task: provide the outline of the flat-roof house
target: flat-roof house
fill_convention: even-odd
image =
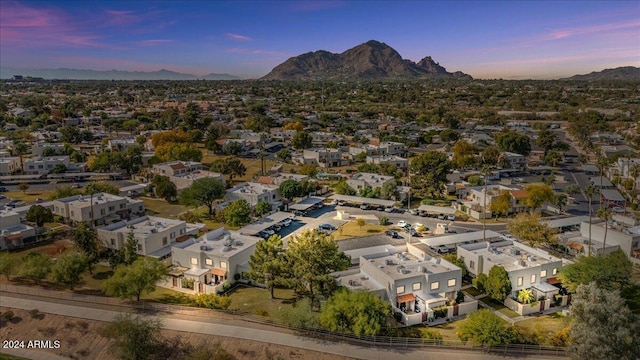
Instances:
[[[281,205],[281,200],[279,192],[279,187],[275,185],[264,184],[253,182],[246,182],[235,186],[232,188],[228,189],[225,198],[226,202],[230,202],[242,199],[246,200],[252,207],[256,206],[261,200],[265,200],[270,203],[273,207]]]
[[[382,155],[378,156],[369,156],[365,159],[367,164],[379,165],[383,164],[396,166],[396,168],[403,171],[407,169],[409,165],[409,161],[405,158],[395,155]]]
[[[167,177],[189,173],[203,169],[202,163],[198,162],[186,161],[173,161],[155,164],[151,168],[152,173],[163,176],[167,176]]]
[[[4,250],[18,248],[24,246],[24,239],[30,238],[36,235],[34,227],[29,226],[21,223],[20,214],[14,211],[4,209],[6,210],[0,210],[0,250]]]
[[[210,293],[214,294],[230,279],[234,279],[235,275],[250,271],[248,261],[255,249],[256,243],[262,239],[258,237],[244,235],[235,231],[228,231],[222,227],[205,234],[197,239],[191,239],[181,243],[175,243],[171,250],[172,262],[174,269],[171,273],[173,278],[168,286],[184,291],[199,293]]]
[[[99,193],[92,195],[78,195],[65,198],[57,199],[53,201],[53,214],[61,216],[72,223],[93,221],[95,225],[103,225],[144,215],[145,210],[143,201],[114,195],[106,193]]]
[[[189,187],[197,180],[205,178],[212,178],[219,181],[224,185],[226,183],[225,176],[219,173],[203,170],[197,170],[192,172],[175,175],[170,176],[169,180],[176,185],[177,190],[181,190],[185,189]]]
[[[546,283],[549,278],[555,277],[562,266],[562,260],[554,257],[545,252],[514,241],[501,241],[492,243],[486,242],[458,245],[457,250],[458,257],[462,258],[470,274],[477,276],[482,273],[488,275],[490,270],[494,266],[501,266],[506,270],[512,285],[512,294],[515,295],[520,290],[531,288],[541,283]]]
[[[107,248],[115,250],[119,250],[124,247],[131,233],[137,241],[137,253],[141,255],[162,258],[169,256],[171,252],[171,246],[178,241],[183,241],[188,239],[189,235],[197,235],[197,230],[193,228],[187,229],[186,221],[169,219],[151,216],[144,216],[128,221],[122,221],[102,227],[97,229],[97,235],[102,244]]]
[[[65,155],[63,156],[52,156],[40,157],[38,156],[26,159],[23,161],[24,173],[27,175],[38,175],[47,174],[51,172],[57,165],[64,165],[66,168],[70,166],[70,160],[69,156]]]
[[[21,171],[21,165],[19,157],[0,157],[0,176],[8,176],[16,173]]]
[[[349,178],[346,182],[350,187],[357,191],[370,187],[372,190],[381,189],[386,185],[391,183],[395,184],[395,178],[392,176],[388,176],[371,173],[356,173]]]

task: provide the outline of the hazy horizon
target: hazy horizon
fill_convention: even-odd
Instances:
[[[640,3],[633,1],[504,2],[476,1],[433,2],[411,1],[386,2],[310,1],[279,2],[275,1],[208,2],[100,1],[88,2],[66,1],[1,1],[0,6],[0,62],[3,68],[30,69],[54,69],[63,68],[104,71],[112,70],[149,72],[163,69],[202,77],[210,73],[235,75],[243,78],[260,78],[287,59],[310,51],[326,50],[337,54],[372,39],[383,42],[397,50],[403,58],[416,61],[428,55],[450,72],[461,71],[479,79],[554,79],[624,66],[640,66]]]

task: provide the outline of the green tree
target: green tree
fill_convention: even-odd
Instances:
[[[142,293],[154,291],[157,282],[167,275],[168,271],[166,265],[157,259],[148,257],[141,257],[136,260],[129,266],[123,266],[117,267],[112,277],[107,280],[103,285],[103,290],[110,296],[116,296],[125,299],[133,297],[139,302]]]
[[[447,155],[441,152],[429,150],[413,159],[410,164],[410,170],[417,175],[411,176],[411,188],[415,190],[415,193],[419,196],[425,197],[429,196],[433,198],[441,196],[444,186],[447,182],[447,175],[451,168],[451,162],[448,160]]]
[[[366,222],[364,218],[360,217],[356,219],[356,223],[359,227],[361,230],[363,226],[366,225]]]
[[[282,238],[278,235],[273,235],[266,240],[257,242],[254,253],[250,256],[249,263],[250,268],[249,277],[253,280],[265,285],[269,289],[271,298],[273,299],[275,286],[286,284],[287,265],[284,252]]]
[[[487,279],[486,285],[487,295],[496,300],[503,301],[510,294],[512,289],[512,285],[507,272],[503,266],[494,265],[490,270]]]
[[[595,282],[598,287],[608,291],[617,290],[622,290],[630,284],[631,280],[632,265],[622,250],[618,250],[604,256],[594,257],[579,257],[574,263],[563,266],[559,271],[558,277],[562,280],[563,286],[567,288],[570,292],[575,292],[579,285],[584,285]]]
[[[133,360],[144,360],[153,358],[161,347],[162,342],[161,337],[161,321],[155,318],[149,318],[135,317],[130,314],[119,315],[101,331],[101,334],[112,341],[112,347],[122,359]]]
[[[442,256],[443,259],[461,268],[462,272],[462,277],[464,278],[467,274],[468,273],[463,259],[462,258],[458,258],[455,254],[446,254]]]
[[[452,163],[458,167],[456,168],[464,169],[472,167],[476,164],[476,158],[477,150],[475,146],[466,141],[462,140],[457,142],[456,142],[452,149],[453,155],[452,159]]]
[[[296,149],[298,150],[310,148],[312,145],[313,138],[312,137],[308,132],[304,131],[299,131],[292,137],[291,142],[291,146]]]
[[[57,187],[49,198],[51,200],[59,199],[81,194],[79,193],[81,192],[68,186],[59,186],[61,187]]]
[[[14,254],[7,251],[2,251],[0,254],[0,275],[4,275],[9,282],[11,280],[10,276],[14,275],[18,267],[20,259]]]
[[[566,194],[559,193],[561,194],[556,194],[554,200],[553,204],[559,208],[560,212],[562,212],[563,208],[567,205],[568,201],[568,198]]]
[[[306,175],[312,178],[316,176],[318,173],[318,169],[316,165],[312,164],[306,164],[308,165],[304,165],[299,168],[298,172],[303,175]]]
[[[294,198],[302,195],[302,188],[299,182],[293,179],[289,179],[282,182],[279,186],[279,191],[281,196],[290,202]]]
[[[529,289],[523,289],[518,292],[517,301],[523,304],[528,304],[534,301],[535,299],[533,292]]]
[[[482,151],[481,156],[481,161],[482,165],[496,166],[498,165],[498,161],[500,157],[500,149],[498,146],[494,145],[489,145],[491,146],[488,146]]]
[[[544,129],[538,132],[538,136],[536,140],[536,144],[541,147],[544,151],[545,156],[548,154],[549,150],[553,149],[555,144],[557,140],[557,135],[553,132],[548,129]]]
[[[626,360],[640,358],[640,317],[636,314],[632,313],[621,297],[619,291],[601,289],[594,283],[579,285],[572,297],[572,303],[570,309],[573,321],[569,333],[568,353],[572,359],[583,359],[587,360],[606,359]]]
[[[155,155],[160,159],[165,162],[178,160],[183,161],[193,161],[200,162],[202,158],[202,152],[195,144],[191,143],[167,143],[162,145],[155,148]]]
[[[555,167],[558,163],[562,161],[563,157],[561,153],[559,151],[555,150],[551,150],[544,155],[544,162],[548,165]]]
[[[292,156],[291,152],[287,149],[280,149],[276,154],[277,158],[281,160],[283,162],[288,162],[290,159],[291,161]]]
[[[130,231],[127,236],[127,239],[124,246],[121,250],[122,254],[122,264],[129,266],[133,264],[138,258],[138,241],[135,237],[134,231]]]
[[[50,272],[51,268],[53,264],[52,261],[46,254],[35,251],[31,251],[22,258],[19,275],[30,279],[39,284]]]
[[[98,240],[96,231],[90,225],[85,222],[80,222],[74,230],[72,239],[76,248],[84,254],[94,261],[96,261],[98,258],[100,250],[100,246]]]
[[[26,220],[35,223],[38,227],[42,227],[46,222],[53,222],[53,214],[51,209],[38,205],[34,205],[29,208],[26,214]]]
[[[229,203],[222,213],[225,223],[230,226],[240,226],[251,222],[251,206],[246,200],[242,199],[235,201]]]
[[[51,279],[55,282],[63,283],[69,285],[70,290],[73,290],[75,285],[78,284],[81,279],[82,274],[89,270],[90,258],[81,253],[68,253],[59,258],[53,266],[51,270]]]
[[[51,173],[56,174],[65,173],[67,169],[67,167],[63,164],[57,164],[51,171]]]
[[[604,255],[606,252],[606,244],[608,229],[608,224],[609,220],[611,217],[612,213],[611,209],[610,209],[606,207],[601,207],[598,209],[597,216],[600,218],[604,220],[604,224],[605,230],[603,240],[603,249],[602,254]]]
[[[588,240],[588,251],[587,256],[591,256],[592,248],[591,244],[592,242],[592,218],[593,214],[592,207],[593,196],[596,192],[596,188],[592,185],[588,185],[584,190],[584,193],[588,200],[589,213],[589,217]]]
[[[259,216],[261,216],[267,214],[272,211],[272,207],[271,205],[267,200],[263,199],[256,204],[255,209],[255,213]]]
[[[28,183],[24,182],[20,182],[16,188],[24,193],[30,188],[28,187],[30,187]]]
[[[114,195],[119,195],[120,191],[118,187],[112,184],[105,182],[91,182],[85,189],[85,195],[90,195],[102,193],[106,193]]]
[[[344,180],[340,180],[335,184],[333,188],[335,193],[337,194],[344,195],[356,195],[356,191],[349,186]]]
[[[486,286],[488,278],[486,274],[482,273],[480,273],[472,282],[475,287],[482,293],[486,293],[487,289]]]
[[[507,345],[515,342],[515,335],[512,330],[506,326],[504,321],[490,310],[486,309],[482,309],[467,315],[467,320],[460,325],[456,333],[461,340],[465,341],[469,341],[476,345],[489,346]]]
[[[529,136],[523,134],[519,134],[513,131],[503,132],[498,134],[496,138],[496,142],[500,149],[504,151],[516,153],[528,156],[531,151],[531,145]]]
[[[181,203],[193,205],[203,205],[207,206],[209,215],[212,215],[214,207],[216,201],[223,198],[226,193],[224,185],[217,179],[206,177],[194,181],[191,186],[183,191],[180,198]]]
[[[367,335],[379,335],[383,330],[391,313],[390,305],[384,301],[380,297],[368,292],[350,292],[344,289],[333,294],[323,308],[320,315],[320,324],[324,327],[331,331],[346,332],[353,332],[356,336]]]
[[[315,229],[312,231],[307,229],[289,241],[287,253],[287,259],[291,273],[290,278],[294,279],[297,290],[305,289],[313,305],[315,303],[317,290],[328,296],[335,288],[335,278],[329,274],[338,271],[346,270],[351,264],[350,258],[341,251],[336,242],[328,235]]]
[[[526,187],[527,192],[527,196],[525,200],[525,204],[531,208],[532,212],[542,207],[545,202],[553,203],[555,196],[553,189],[549,185],[537,184],[532,184]]]
[[[531,246],[535,247],[541,244],[553,244],[557,242],[557,231],[549,227],[543,223],[540,215],[536,213],[532,214],[525,213],[521,213],[509,222],[507,226],[509,232],[519,239]]]
[[[246,172],[246,168],[239,159],[232,157],[226,157],[228,158],[218,159],[214,160],[211,166],[210,171],[220,173],[229,176],[229,182],[230,184],[235,176],[244,176]]]
[[[489,206],[489,210],[496,215],[496,219],[500,216],[507,216],[511,207],[511,195],[509,191],[503,190],[498,196],[493,198]]]
[[[22,141],[16,141],[11,152],[13,156],[18,156],[20,159],[21,169],[21,171],[24,175],[24,172],[23,155],[29,152],[29,146],[26,142]]]
[[[447,143],[451,143],[457,141],[460,137],[460,136],[455,130],[451,129],[446,129],[442,131],[441,131],[439,135],[440,140],[443,142]]]
[[[176,185],[170,181],[169,177],[157,175],[151,180],[155,187],[155,194],[160,197],[168,201],[170,201],[176,197],[178,193]]]

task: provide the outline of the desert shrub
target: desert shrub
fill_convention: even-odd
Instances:
[[[196,294],[194,297],[194,304],[199,307],[211,309],[228,309],[231,304],[231,299],[226,296],[220,296],[212,294]]]

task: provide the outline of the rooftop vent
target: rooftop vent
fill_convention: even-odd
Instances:
[[[224,246],[223,248],[223,252],[227,252],[232,250],[232,247],[230,246]]]

